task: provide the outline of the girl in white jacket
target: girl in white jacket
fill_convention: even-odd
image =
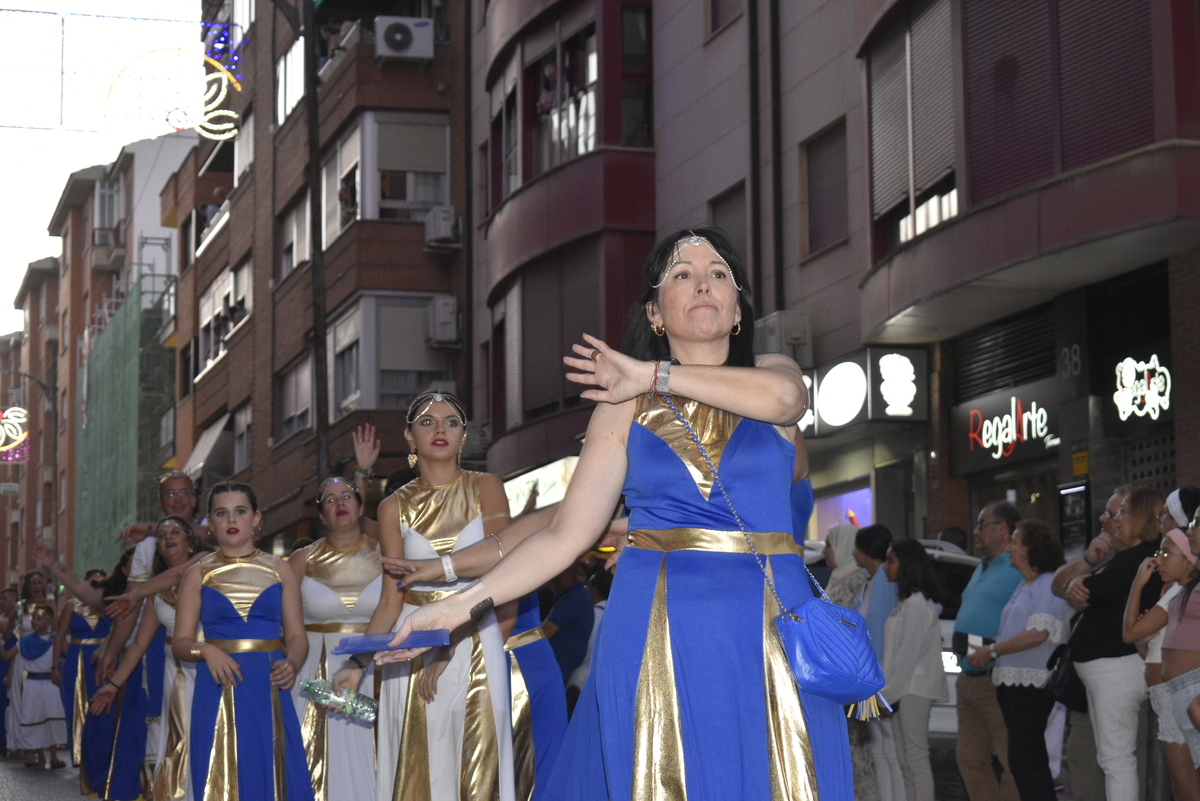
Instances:
[[[934,798],[934,785],[929,757],[928,728],[932,703],[948,700],[948,687],[941,661],[942,644],[936,602],[940,600],[941,592],[930,558],[917,540],[894,540],[890,547],[883,567],[888,581],[897,584],[898,601],[885,625],[885,651],[882,665],[886,683],[881,693],[893,708],[895,741],[908,799],[916,801]]]

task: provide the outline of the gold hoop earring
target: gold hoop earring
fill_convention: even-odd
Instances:
[[[665,327],[660,323],[652,323],[651,328],[652,332],[657,336],[660,337],[664,336],[665,332]]]
[[[417,467],[418,462],[418,458],[415,449],[414,445],[409,455],[408,453],[407,460],[409,468],[415,470]]]
[[[741,324],[739,320],[735,325],[735,326],[731,332],[730,336],[738,336],[741,332]]]

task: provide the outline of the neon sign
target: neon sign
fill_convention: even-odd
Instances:
[[[1012,455],[1018,443],[1040,439],[1044,441],[1047,449],[1059,445],[1058,438],[1049,434],[1047,409],[1035,401],[1031,402],[1029,409],[1025,411],[1023,401],[1014,395],[1010,400],[1010,413],[986,419],[980,410],[970,409],[968,438],[970,450],[975,450],[976,446],[986,450],[996,449],[990,454],[993,460]]]
[[[25,427],[27,422],[27,411],[20,407],[10,407],[5,409],[0,419],[0,462],[18,463],[28,461],[29,455],[29,449],[28,432]]]
[[[1061,444],[1057,412],[1064,395],[1063,383],[1056,376],[1016,387],[991,393],[952,407],[950,411],[952,473],[958,475],[993,469],[1002,464],[1007,465],[1035,459],[1044,459],[1055,453]]]
[[[1169,370],[1159,364],[1158,355],[1154,353],[1147,362],[1126,358],[1115,367],[1116,389],[1112,397],[1121,420],[1126,421],[1132,414],[1141,417],[1148,416],[1153,420],[1158,420],[1160,412],[1170,408],[1171,376]]]

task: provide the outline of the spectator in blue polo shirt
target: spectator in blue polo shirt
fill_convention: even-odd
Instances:
[[[979,515],[975,532],[984,554],[962,595],[962,602],[956,619],[952,647],[959,657],[962,670],[956,682],[958,723],[957,762],[970,801],[1018,801],[1019,797],[1008,763],[1007,732],[990,674],[991,664],[977,669],[965,661],[971,637],[981,638],[970,644],[992,644],[998,634],[1002,610],[1024,578],[1011,564],[1009,555],[1006,551],[1021,515],[1011,503],[997,502],[984,507]],[[993,768],[992,754],[998,757],[1003,770],[998,781]]]
[[[557,597],[542,626],[544,634],[548,638],[562,672],[564,686],[583,661],[594,623],[594,611],[591,597],[584,583],[585,574],[581,564],[575,563],[552,581],[551,586],[557,593]]]

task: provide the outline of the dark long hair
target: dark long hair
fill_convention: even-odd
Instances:
[[[116,565],[106,578],[103,590],[104,597],[123,595],[126,591],[128,579],[128,570],[131,564],[135,549],[134,547],[129,547],[123,552]]]
[[[621,347],[623,353],[643,361],[661,361],[670,359],[669,335],[656,336],[646,315],[646,303],[658,301],[659,291],[655,285],[660,283],[664,271],[669,267],[677,245],[681,240],[695,236],[706,238],[728,266],[735,283],[739,287],[738,302],[741,313],[741,327],[737,334],[730,334],[729,349],[725,365],[754,367],[754,316],[749,281],[740,259],[723,231],[714,227],[697,227],[678,231],[663,238],[649,255],[643,269],[642,297],[630,311],[630,320]]]
[[[921,543],[914,539],[892,540],[890,549],[896,556],[901,567],[897,575],[897,587],[898,597],[901,601],[918,591],[934,603],[942,603],[944,592],[933,567],[932,562]]]

